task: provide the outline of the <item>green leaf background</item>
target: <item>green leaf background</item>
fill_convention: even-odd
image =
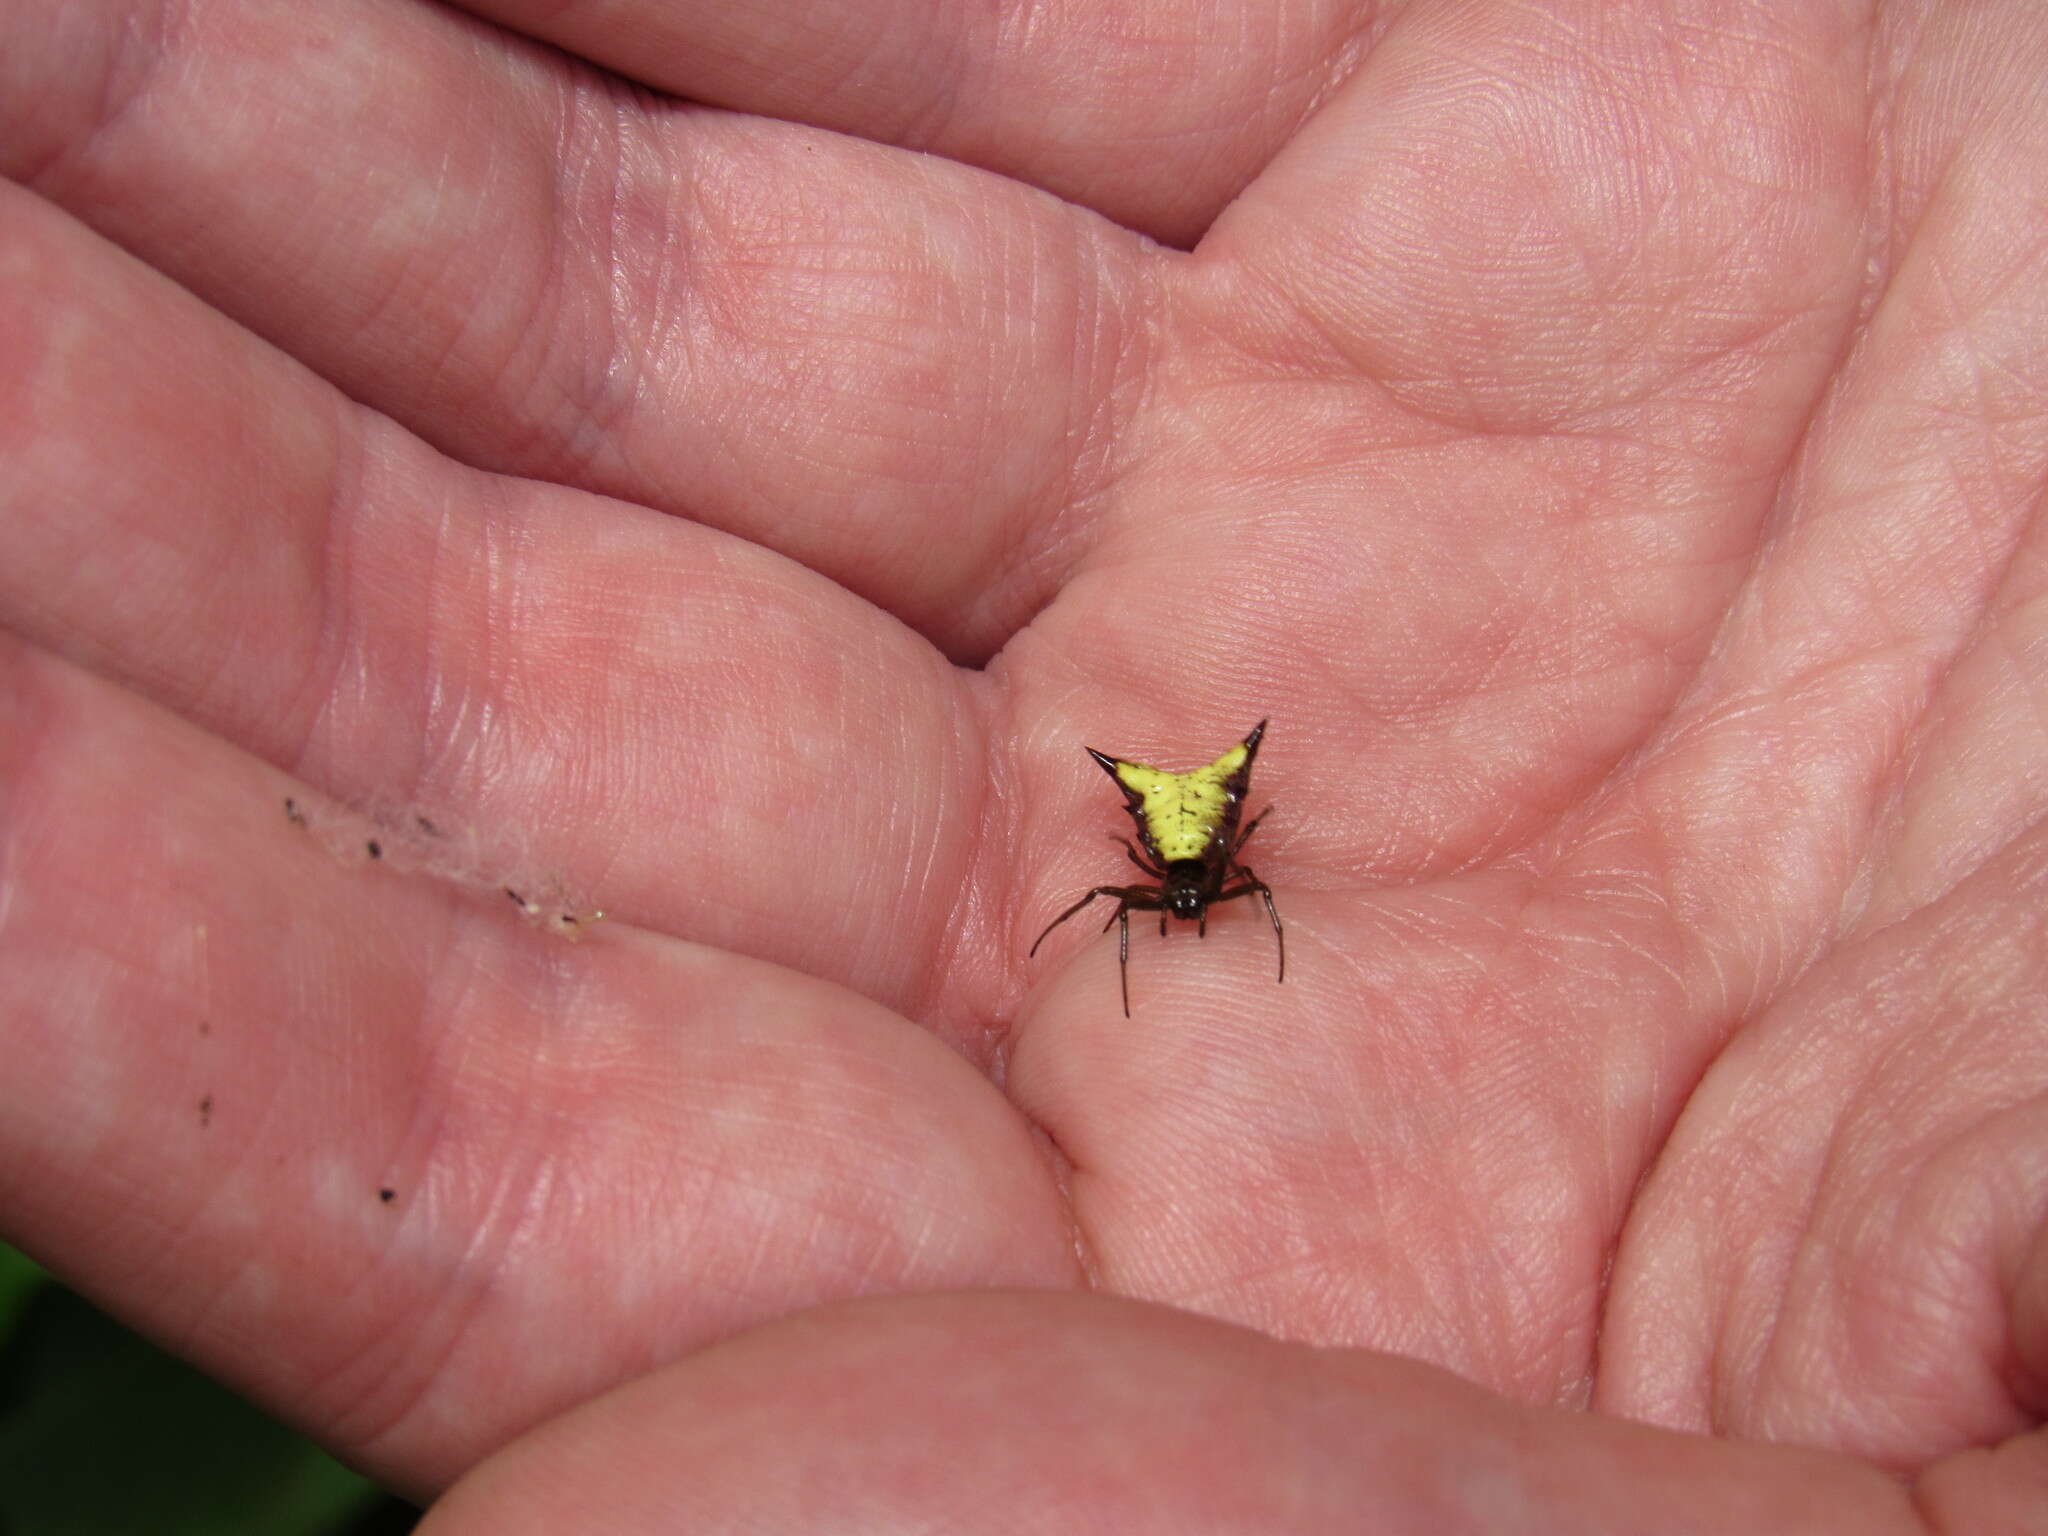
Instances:
[[[130,1332],[56,1282],[24,1255],[0,1243],[0,1536],[396,1536],[413,1528],[417,1513],[231,1392]]]

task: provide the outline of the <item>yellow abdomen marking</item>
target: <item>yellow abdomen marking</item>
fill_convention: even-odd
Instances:
[[[1147,835],[1161,858],[1169,862],[1203,858],[1222,824],[1231,803],[1226,783],[1246,764],[1247,747],[1240,742],[1206,767],[1184,774],[1175,774],[1142,764],[1118,761],[1114,772],[1119,782],[1143,800],[1139,808]]]

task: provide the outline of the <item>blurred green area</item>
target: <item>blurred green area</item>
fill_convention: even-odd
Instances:
[[[0,1536],[397,1536],[412,1529],[419,1515],[239,1397],[128,1331],[53,1280],[25,1256],[0,1243]]]

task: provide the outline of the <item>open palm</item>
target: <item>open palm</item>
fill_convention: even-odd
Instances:
[[[436,1529],[899,1529],[1323,1529],[1846,1529],[2023,1520],[2048,1471],[2048,1083],[2042,491],[2048,443],[2048,51],[2029,6],[1214,4],[1033,7],[476,3],[0,4],[0,382],[0,1183],[8,1233],[92,1293],[398,1485],[430,1494],[477,1466]],[[1253,855],[1288,927],[1285,985],[1256,902],[1213,908],[1206,938],[1134,922],[1127,1021],[1112,932],[1039,929],[1089,885],[1127,880],[1120,801],[1081,748],[1191,769],[1265,718]]]

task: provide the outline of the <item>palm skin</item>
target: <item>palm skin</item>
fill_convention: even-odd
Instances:
[[[0,149],[6,156],[0,680],[0,1202],[12,1240],[402,1488],[450,1495],[433,1530],[887,1529],[984,1510],[988,1530],[1445,1529],[2020,1530],[2038,1519],[2048,1312],[2039,504],[2044,448],[2043,46],[2029,7],[1640,6],[1136,7],[944,35],[915,7],[538,6],[5,4]],[[1134,1018],[1120,1016],[1114,940],[1064,930],[1027,966],[1029,940],[1075,891],[1116,875],[1121,814],[1080,744],[1186,768],[1267,715],[1260,864],[1289,925],[1284,988],[1249,902],[1132,951]],[[519,920],[500,884],[610,913],[581,944]]]

